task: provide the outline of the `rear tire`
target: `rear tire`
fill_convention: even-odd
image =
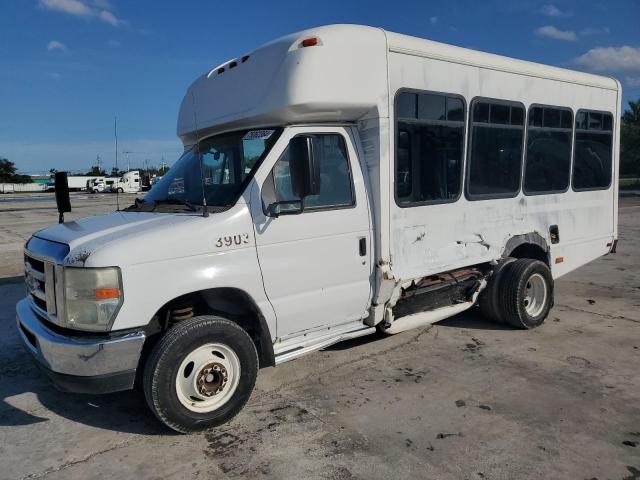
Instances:
[[[170,428],[181,433],[190,433],[204,430],[223,424],[235,416],[244,406],[250,397],[256,381],[258,366],[258,357],[255,345],[247,332],[235,323],[217,316],[198,316],[181,322],[172,327],[154,347],[145,366],[143,382],[145,396],[149,406],[158,419]]]
[[[517,259],[509,257],[500,261],[495,267],[489,279],[486,287],[479,296],[478,305],[484,317],[488,320],[498,323],[505,323],[502,319],[501,315],[500,300],[500,296],[501,280],[504,275],[505,270],[508,265]]]
[[[517,328],[526,329],[534,328],[542,324],[546,318],[553,304],[553,280],[550,270],[546,264],[538,260],[524,258],[515,260],[506,265],[498,288],[500,317],[502,321]]]

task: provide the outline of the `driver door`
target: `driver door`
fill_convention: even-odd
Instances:
[[[340,127],[294,127],[287,129],[256,177],[251,197],[251,208],[254,224],[257,252],[267,296],[274,307],[277,318],[277,337],[284,338],[311,330],[359,321],[366,316],[371,292],[371,230],[368,200],[361,168],[348,130]],[[302,134],[312,136],[314,159],[319,163],[320,177],[320,194],[304,198],[304,211],[300,214],[297,205],[283,206],[279,216],[273,217],[268,207],[272,202],[297,200],[292,187],[289,167],[292,151],[289,147],[289,139]]]

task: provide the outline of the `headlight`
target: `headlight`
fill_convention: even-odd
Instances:
[[[92,331],[108,331],[117,313],[123,302],[120,271],[118,267],[94,268],[76,268],[66,267],[64,271],[64,294],[66,327],[74,329]]]

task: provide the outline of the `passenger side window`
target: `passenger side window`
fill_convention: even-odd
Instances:
[[[397,121],[396,164],[395,180],[396,200],[399,206],[441,203],[453,201],[459,197],[461,186],[462,156],[464,137],[464,104],[461,98],[442,94],[402,92],[397,95],[395,109]]]
[[[477,99],[472,102],[471,111],[471,121],[470,144],[468,158],[467,196],[472,200],[491,198],[505,198],[517,195],[520,185],[524,131],[524,108],[521,104],[497,100]]]
[[[524,190],[526,194],[533,194],[563,192],[568,188],[570,171],[573,115],[570,109],[544,106],[532,106],[529,110],[527,136],[527,144],[524,183]]]
[[[588,190],[607,189],[611,185],[612,171],[613,118],[611,114],[607,113],[583,110],[579,110],[576,116],[576,127],[572,184],[574,190]]]
[[[320,191],[318,195],[309,196],[304,199],[305,210],[348,207],[355,204],[353,192],[352,180],[345,140],[341,134],[318,134],[313,136],[313,150],[314,158],[318,162],[320,173]],[[274,166],[263,187],[263,205],[264,209],[273,202],[300,200],[298,196],[293,193],[290,172],[291,149],[287,147]],[[294,205],[282,205],[281,210],[295,210],[299,207]]]

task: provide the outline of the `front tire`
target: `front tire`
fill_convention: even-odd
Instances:
[[[499,285],[500,316],[502,321],[515,327],[525,329],[535,328],[544,322],[553,304],[553,279],[550,270],[546,264],[538,260],[523,258],[514,261],[505,266],[504,272]]]
[[[145,366],[143,383],[146,400],[156,417],[171,429],[181,433],[190,433],[204,430],[223,424],[235,416],[247,403],[255,384],[258,367],[258,357],[255,345],[247,332],[235,323],[217,316],[198,316],[181,322],[172,327],[154,347]]]

